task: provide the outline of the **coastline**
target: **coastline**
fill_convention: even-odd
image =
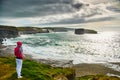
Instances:
[[[42,63],[53,66],[54,67],[61,67],[62,65],[63,69],[65,67],[70,67],[75,69],[75,76],[78,77],[89,75],[102,75],[115,76],[120,78],[120,71],[115,71],[114,69],[106,67],[104,64],[100,63],[95,63],[97,64],[93,63],[88,63],[90,64],[86,63],[76,64],[75,65],[70,63],[72,63],[72,61],[60,61],[52,60],[38,59],[33,59],[32,56],[33,55],[25,54],[25,58],[28,59],[37,61],[38,63]],[[6,57],[7,56],[14,57],[13,50],[15,46],[16,45],[10,45],[8,46],[4,47],[6,46],[0,47],[0,56]],[[113,63],[116,64],[120,65],[120,63]]]
[[[73,66],[74,69],[75,67],[76,77],[78,77],[88,75],[102,75],[115,76],[120,77],[120,71],[116,71],[112,69],[107,67],[102,63],[95,63],[97,64],[93,63],[88,64],[86,63],[81,63],[83,64],[78,64]],[[119,64],[120,66],[120,63],[116,63]]]

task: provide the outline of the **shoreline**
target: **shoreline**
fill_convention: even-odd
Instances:
[[[39,63],[42,63],[53,66],[54,67],[64,67],[62,68],[67,67],[73,67],[73,61],[71,60],[60,60],[48,59],[34,58],[36,57],[32,56],[32,54],[26,51],[24,51],[24,55],[23,53],[25,59],[28,59],[33,60]],[[14,51],[15,45],[8,45],[4,47],[1,47],[0,50],[0,56],[7,57],[5,56],[16,57],[14,55]],[[3,44],[3,46],[4,46],[4,45]],[[28,53],[28,54],[27,55],[27,53]]]
[[[75,67],[76,77],[87,75],[105,75],[112,76],[116,76],[120,78],[120,71],[116,71],[111,68],[106,67],[104,64],[100,63],[95,63],[97,64],[93,63],[89,63],[91,64],[85,63],[81,63],[83,64],[78,64],[73,66],[74,69]],[[118,63],[119,64],[120,66],[120,63]]]
[[[37,61],[38,63],[42,63],[53,66],[54,67],[61,67],[62,65],[63,69],[65,67],[71,67],[75,69],[76,78],[77,77],[79,77],[87,75],[102,75],[115,76],[120,78],[120,70],[116,71],[114,69],[107,66],[104,65],[106,64],[100,63],[85,63],[73,64],[72,61],[66,60],[67,61],[63,60],[64,61],[57,60],[59,61],[55,60],[51,60],[39,59],[34,59],[33,60],[32,55],[28,54],[25,54],[25,58],[28,59]],[[0,56],[6,57],[7,56],[14,57],[13,50],[15,46],[16,45],[10,45],[8,46],[4,47],[6,46],[1,47],[0,45]],[[116,64],[120,66],[120,63],[109,63],[112,64]]]

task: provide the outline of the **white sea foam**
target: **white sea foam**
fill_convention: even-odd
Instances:
[[[115,76],[120,78],[120,75],[110,74],[112,73],[107,73],[108,76]]]
[[[5,38],[7,39],[4,39],[2,43],[4,44],[2,45],[15,45],[17,44],[11,41],[12,40]]]
[[[106,63],[105,66],[110,68],[116,71],[120,72],[120,65],[115,64],[113,63],[114,64],[110,63]]]

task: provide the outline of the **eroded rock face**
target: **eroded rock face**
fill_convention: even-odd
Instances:
[[[6,46],[0,47],[0,56],[5,57],[9,57],[7,56],[11,57],[14,57],[14,53],[13,55],[14,51],[15,45],[14,46],[12,45],[8,45],[10,46]]]
[[[75,34],[84,34],[84,29],[75,29]]]
[[[18,36],[18,31],[16,27],[10,26],[4,26],[0,25],[0,44],[2,44],[2,41],[6,38],[13,38]]]
[[[86,34],[84,33],[91,34],[97,34],[97,31],[88,29],[84,29],[83,28],[79,29],[75,29],[75,34]]]

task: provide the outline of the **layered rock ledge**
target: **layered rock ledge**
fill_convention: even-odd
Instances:
[[[97,34],[97,31],[88,29],[84,29],[83,28],[79,29],[75,29],[75,34],[86,34],[84,33],[91,34]]]

